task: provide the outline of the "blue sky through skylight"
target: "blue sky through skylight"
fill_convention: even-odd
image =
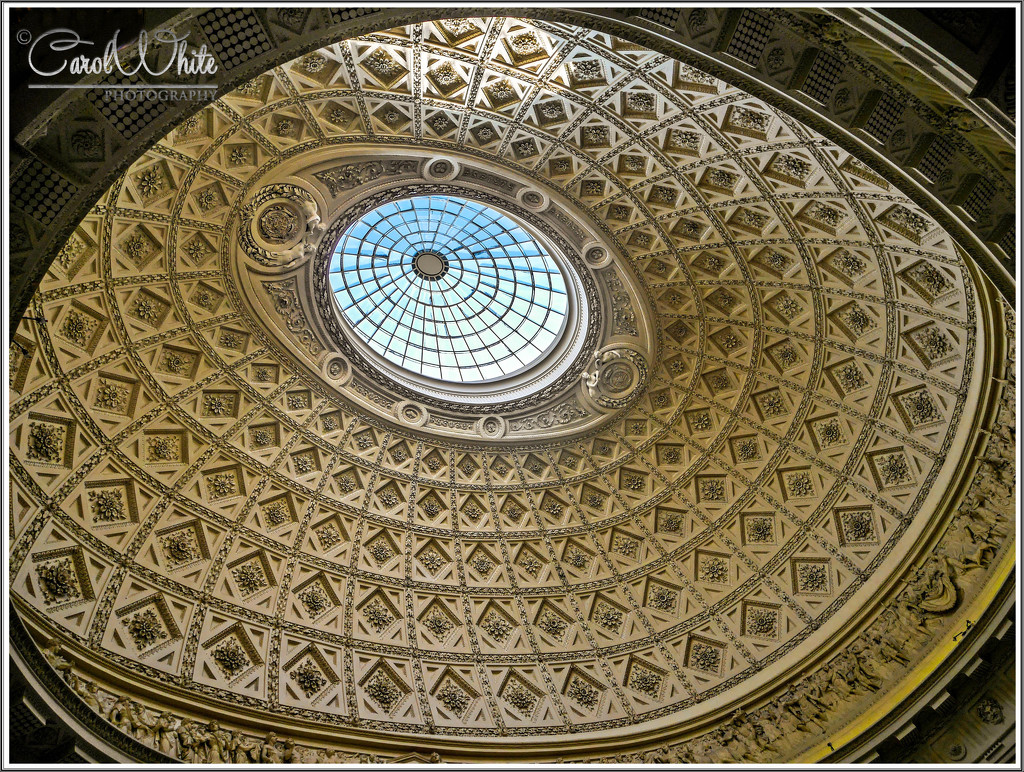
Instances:
[[[431,378],[466,383],[486,381],[509,375],[535,362],[549,350],[562,330],[568,309],[567,287],[558,267],[540,243],[510,217],[482,203],[451,196],[424,196],[388,203],[366,214],[348,228],[335,249],[330,268],[331,289],[348,323],[372,349],[396,365]],[[448,260],[445,272],[435,278],[425,278],[413,271],[416,256],[430,251]]]

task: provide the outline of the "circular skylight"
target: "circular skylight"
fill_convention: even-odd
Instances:
[[[453,196],[423,196],[392,202],[372,210],[347,228],[334,251],[330,268],[331,288],[346,320],[367,345],[390,362],[420,375],[449,382],[474,383],[512,375],[537,362],[553,347],[563,329],[568,311],[567,288],[559,267],[538,240],[508,216],[484,204]]]

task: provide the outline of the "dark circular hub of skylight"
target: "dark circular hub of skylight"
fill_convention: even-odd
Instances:
[[[331,289],[350,328],[374,351],[388,361],[419,375],[448,382],[469,383],[490,381],[517,374],[537,363],[555,346],[565,326],[569,305],[565,276],[542,243],[511,217],[483,203],[453,196],[436,195],[394,201],[374,209],[349,226],[340,239],[330,264]]]
[[[413,270],[416,275],[422,279],[430,281],[436,281],[444,277],[449,272],[449,261],[444,256],[433,250],[423,250],[416,255],[412,261]]]

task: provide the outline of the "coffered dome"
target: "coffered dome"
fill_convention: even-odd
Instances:
[[[693,66],[599,31],[553,22],[498,17],[424,22],[336,42],[261,74],[182,122],[117,178],[61,250],[16,333],[11,366],[11,580],[17,608],[38,640],[57,638],[103,707],[124,693],[176,721],[213,719],[252,739],[273,730],[319,759],[437,752],[452,760],[611,758],[627,747],[683,760],[788,761],[820,757],[827,741],[891,709],[922,679],[923,666],[977,610],[983,590],[1012,568],[1013,523],[1006,476],[974,477],[979,426],[1013,410],[993,381],[1013,323],[953,239],[890,182],[785,112]]]

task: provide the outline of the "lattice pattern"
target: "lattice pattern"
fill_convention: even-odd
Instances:
[[[865,131],[873,136],[881,142],[887,141],[901,118],[905,110],[905,104],[897,97],[888,93],[883,93],[878,99],[863,127]]]
[[[212,48],[225,69],[229,70],[270,49],[271,43],[260,21],[251,10],[241,9],[215,9],[200,15],[197,19]]]
[[[801,90],[813,99],[823,103],[827,102],[840,79],[845,65],[836,57],[825,51],[818,51],[812,63],[802,86]]]
[[[943,137],[936,137],[928,146],[917,167],[926,177],[933,181],[939,181],[942,172],[946,169],[953,157],[955,150],[949,141]]]
[[[674,29],[679,22],[683,12],[682,9],[674,8],[643,8],[636,14],[642,18],[669,28]]]
[[[118,92],[89,91],[88,99],[122,136],[129,139],[155,120],[169,108],[165,102],[147,98],[145,88],[137,90],[135,98],[116,99],[112,97]],[[126,93],[132,93],[126,89]]]
[[[725,50],[729,54],[748,64],[754,65],[760,60],[774,25],[772,21],[755,11],[747,9],[742,11],[734,32]]]
[[[970,192],[962,204],[963,209],[972,217],[976,219],[984,219],[988,211],[988,206],[995,194],[995,186],[988,178],[979,177]]]
[[[12,190],[18,190],[17,206],[44,226],[49,224],[75,193],[75,186],[38,160],[32,159],[12,182]]]

